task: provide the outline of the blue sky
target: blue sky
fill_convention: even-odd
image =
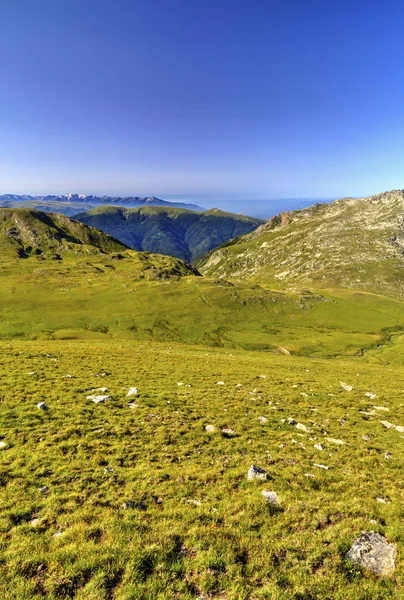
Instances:
[[[225,199],[302,197],[319,198],[366,195],[404,186],[404,3],[400,0],[228,0],[1,0],[0,5],[0,193],[84,193]]]

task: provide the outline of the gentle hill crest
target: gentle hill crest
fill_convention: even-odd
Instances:
[[[345,198],[329,204],[315,205],[303,210],[283,213],[271,219],[253,232],[218,249],[209,255],[200,266],[201,271],[206,275],[258,282],[276,287],[289,287],[293,285],[313,285],[321,287],[349,287],[396,297],[404,297],[404,231],[403,226],[404,204],[404,190],[396,190],[365,198]]]
[[[198,212],[177,208],[160,207],[150,206],[130,209],[121,207],[109,206],[100,206],[88,212],[75,215],[76,219],[112,235],[133,249],[174,256],[190,262],[194,261],[230,239],[243,235],[252,231],[265,222],[260,219],[229,213],[216,209]]]

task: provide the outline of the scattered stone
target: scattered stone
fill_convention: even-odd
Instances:
[[[75,378],[75,376],[70,374],[67,374],[63,376],[61,377],[65,379],[70,379]]]
[[[356,540],[347,554],[347,559],[365,569],[379,576],[390,575],[395,571],[395,561],[397,553],[395,546],[387,541],[384,537],[372,531],[370,532],[363,532]]]
[[[328,470],[329,468],[330,467],[321,464],[313,463],[312,462],[313,466],[314,466],[318,468],[325,469],[323,470]]]
[[[238,388],[243,387],[243,385],[239,383],[238,384],[237,383],[235,387],[236,387]]]
[[[315,448],[320,451],[323,451],[324,449],[324,448],[321,443],[317,443],[319,444],[315,444],[314,447]]]
[[[305,473],[304,476],[310,478],[315,478],[315,475],[310,473]]]
[[[277,347],[277,351],[281,353],[282,354],[286,355],[290,355],[291,354],[286,348],[282,347],[278,346],[280,347]]]
[[[131,396],[139,394],[138,393],[138,391],[136,387],[132,387],[130,388],[129,389],[129,390],[127,394],[127,397],[131,397]]]
[[[301,392],[300,395],[304,397],[308,397],[308,394],[304,392]]]
[[[110,467],[106,467],[104,470],[105,473],[110,473],[114,471],[114,469]]]
[[[380,497],[376,497],[375,500],[380,503],[387,504],[387,501],[384,499]]]
[[[215,432],[216,429],[215,426],[211,425],[206,425],[205,427],[205,431],[209,433],[211,433]]]
[[[37,373],[33,371],[34,372],[29,372],[26,374],[30,375],[34,375]]]
[[[52,538],[56,538],[62,536],[63,534],[62,532],[58,531],[56,532],[52,535]]]
[[[367,442],[370,442],[370,437],[366,434],[362,436],[362,439]]]
[[[104,403],[108,400],[112,400],[112,396],[108,395],[90,395],[86,397],[88,398],[86,399],[91,400],[95,403]]]
[[[131,501],[127,501],[123,503],[123,509],[129,509],[134,508],[134,503]]]
[[[0,441],[0,449],[6,448],[7,447],[7,443],[3,441]]]
[[[326,437],[325,439],[329,442],[338,445],[346,445],[346,443],[345,441],[333,438]]]
[[[256,479],[261,480],[267,480],[268,472],[264,469],[255,465],[252,465],[248,471],[247,478],[248,480],[252,480]]]
[[[389,460],[390,458],[391,460],[392,454],[388,451],[386,451],[385,454],[385,459]]]
[[[183,386],[184,385],[183,382],[177,382],[177,386]]]
[[[396,426],[395,429],[400,433],[404,433],[404,426]]]
[[[390,410],[389,408],[381,406],[374,406],[373,408],[378,411],[382,411],[389,412]]]
[[[375,399],[376,398],[376,394],[375,394],[371,392],[367,392],[366,391],[365,396],[371,399]]]
[[[35,527],[39,524],[40,520],[40,519],[35,517],[33,518],[29,521],[30,526]]]
[[[48,411],[49,409],[45,402],[41,402],[37,404],[37,408],[44,411]]]
[[[139,405],[137,403],[131,402],[133,403],[128,403],[128,407],[132,409],[134,409],[138,407]]]
[[[261,423],[265,423],[269,420],[264,416],[259,416],[259,422]]]
[[[258,378],[265,379],[266,379],[266,375],[259,375]]]
[[[311,429],[310,429],[305,425],[301,423],[297,423],[295,427],[296,427],[296,429],[303,431],[307,433],[311,433]]]
[[[223,381],[219,381],[215,383],[218,385],[224,385],[224,382]]]
[[[43,486],[37,489],[43,494],[46,494],[49,490],[49,489],[46,485],[44,486]]]
[[[297,425],[297,422],[292,418],[288,418],[287,421],[289,425],[293,426]]]
[[[368,416],[374,416],[376,413],[373,411],[358,411],[362,414]]]
[[[263,495],[266,500],[268,504],[274,505],[278,505],[279,503],[279,498],[276,492],[272,491],[265,491],[265,490],[260,493]]]
[[[340,384],[342,388],[346,391],[351,391],[353,390],[353,386],[347,384],[341,381],[340,380]]]
[[[387,429],[394,428],[395,428],[395,425],[387,421],[382,420],[382,421],[379,422],[383,425],[383,427]]]
[[[221,429],[222,433],[223,433],[228,436],[233,436],[237,433],[232,428],[226,427]]]
[[[194,499],[188,499],[187,502],[196,506],[200,506],[201,504],[201,502]]]

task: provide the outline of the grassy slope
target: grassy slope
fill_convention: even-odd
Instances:
[[[80,600],[155,600],[195,598],[297,600],[399,600],[404,592],[402,509],[402,440],[398,431],[383,429],[380,419],[404,425],[402,369],[336,360],[332,361],[176,345],[123,342],[1,341],[0,363],[1,403],[1,438],[8,446],[1,450],[0,540],[2,555],[0,566],[0,593],[3,600],[75,599]],[[346,551],[361,530],[375,530],[397,544],[399,560],[394,579],[380,581],[362,575],[344,561]],[[86,400],[90,388],[107,386],[114,399],[101,406]],[[247,482],[246,473],[252,462],[268,469],[268,482]],[[278,492],[282,508],[270,510],[260,493],[264,489]],[[139,388],[138,408],[128,409],[127,389],[135,385]],[[291,416],[313,429],[308,435],[281,421]],[[375,405],[388,407],[391,412],[362,415]],[[219,431],[223,426],[234,428],[236,436],[228,438]],[[35,405],[44,400],[51,409],[42,414]],[[340,379],[355,386],[352,392],[343,391]],[[339,438],[348,444],[339,447],[324,438]],[[370,390],[378,395],[374,402],[363,395]],[[204,431],[209,423],[217,428],[213,435]],[[314,467],[313,462],[328,465],[327,471]],[[121,508],[126,501],[133,502],[133,509]],[[380,505],[374,498],[382,497],[389,503]],[[313,445],[321,442],[325,449],[319,452]],[[391,461],[383,458],[387,449],[392,455]],[[37,488],[48,486],[47,495]]]
[[[11,256],[27,256],[34,254],[53,255],[57,253],[72,255],[81,254],[99,254],[105,252],[124,251],[128,248],[110,236],[91,227],[86,226],[63,215],[25,209],[0,209],[0,255],[3,263]]]
[[[404,209],[404,192],[400,190],[364,199],[346,199],[282,215],[273,219],[252,233],[212,253],[199,267],[204,274],[255,282],[281,288],[294,286],[339,287],[354,288],[404,299],[403,225],[402,220]]]
[[[228,213],[214,209],[202,212],[195,212],[177,208],[155,207],[143,207],[131,209],[112,206],[102,206],[85,213],[78,214],[75,218],[82,222],[95,227],[112,235],[133,249],[172,255],[191,262],[228,240],[247,233],[260,226],[264,222],[259,219]]]
[[[233,286],[199,277],[178,277],[189,273],[185,264],[176,259],[127,251],[125,259],[113,260],[114,255],[66,258],[62,261],[40,260],[34,258],[14,260],[0,266],[0,337],[57,338],[91,338],[152,339],[158,341],[178,341],[261,350],[270,350],[282,346],[295,353],[317,356],[334,356],[340,354],[358,354],[364,348],[376,348],[378,344],[386,344],[391,334],[401,334],[404,326],[402,302],[369,294],[334,290],[320,294],[272,292],[256,286],[240,285]],[[376,359],[381,351],[374,351]]]

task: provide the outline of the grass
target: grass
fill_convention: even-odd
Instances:
[[[403,355],[400,344],[390,345],[390,338],[403,334],[403,302],[372,294],[347,290],[328,290],[317,292],[302,290],[283,292],[269,290],[256,285],[241,284],[229,285],[225,282],[186,275],[187,271],[179,260],[167,257],[130,252],[121,260],[114,260],[114,255],[78,256],[57,261],[33,258],[8,260],[0,266],[0,338],[57,339],[126,339],[183,342],[249,350],[273,351],[280,346],[296,354],[323,357],[333,357],[339,355],[356,356],[365,351],[368,359],[376,361],[391,360],[402,361]],[[390,358],[381,352],[379,346],[388,350]]]
[[[404,377],[401,368],[341,360],[325,360],[186,345],[115,340],[33,341],[1,341],[1,438],[8,446],[0,450],[2,460],[0,596],[5,600],[73,598],[99,600],[188,598],[353,600],[402,598],[404,575],[400,562],[393,579],[376,579],[349,566],[343,557],[361,530],[376,530],[397,545],[399,558],[403,551],[402,513],[402,439],[396,430],[382,428],[381,419],[404,425]],[[99,406],[86,399],[92,388],[107,387],[113,399]],[[252,463],[268,469],[268,482],[247,481],[247,471]],[[278,492],[280,508],[269,508],[260,492],[265,489]],[[310,427],[312,433],[304,433],[282,421],[290,416]],[[374,405],[388,407],[389,411],[364,416]],[[134,385],[140,396],[128,399],[125,394]],[[327,441],[326,437],[342,439],[347,445],[339,446]],[[354,386],[352,393],[342,390],[340,380]],[[47,413],[35,408],[41,400],[50,407]],[[236,435],[228,437],[220,430],[231,426]],[[378,396],[374,401],[363,395],[370,390]],[[328,465],[329,471],[314,467],[313,462]],[[206,424],[216,427],[211,435],[205,431]],[[326,450],[318,451],[313,445],[321,442]],[[387,505],[376,502],[376,497],[387,499]],[[384,458],[386,450],[392,453],[391,461]],[[38,490],[47,485],[47,494]],[[138,405],[129,409],[130,400]]]

